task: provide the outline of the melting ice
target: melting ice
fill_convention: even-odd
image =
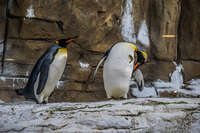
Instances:
[[[124,40],[130,42],[136,43],[136,38],[134,26],[133,14],[132,5],[132,0],[127,0],[126,2],[126,6],[124,10],[124,13],[122,17],[121,33],[123,37]]]
[[[35,17],[34,10],[32,5],[31,4],[27,10],[26,17],[29,18],[34,18]]]
[[[149,47],[150,43],[149,39],[148,30],[145,20],[143,21],[138,33],[138,40],[143,44],[148,47]]]

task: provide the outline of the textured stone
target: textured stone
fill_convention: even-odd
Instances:
[[[0,62],[2,60],[3,50],[4,45],[5,31],[5,20],[4,19],[0,19]]]
[[[34,18],[45,19],[43,20],[59,21],[65,19],[63,18],[68,18],[69,15],[70,17],[71,11],[72,0],[44,0],[46,1],[38,0],[14,0],[16,1],[12,1],[12,6],[10,10],[10,14],[14,16],[27,17],[27,13],[28,11],[31,7],[32,5],[33,15],[34,13]]]
[[[64,20],[63,28],[65,33],[67,33],[73,35],[80,35],[78,42],[81,44],[82,48],[97,51],[105,52],[106,49],[116,42],[122,40],[120,33],[120,23],[121,6],[121,2],[112,0],[108,1],[89,1],[91,0],[81,1],[75,0],[73,3],[72,12],[72,16],[66,20]]]
[[[151,61],[151,62],[144,64],[141,68],[144,78],[147,81],[153,81],[158,79],[166,81],[169,81],[169,74],[175,70],[175,65],[171,62],[155,61]]]
[[[4,70],[3,75],[11,76],[15,77],[13,76],[20,76],[24,77],[26,76],[30,76],[31,71],[33,67],[33,65],[29,65],[17,63],[11,62],[4,62]]]
[[[200,114],[199,110],[200,106],[200,98],[187,99],[181,98],[171,99],[163,98],[157,99],[151,98],[139,98],[141,99],[117,100],[111,100],[103,102],[94,102],[86,103],[82,102],[76,103],[58,103],[42,105],[40,104],[34,104],[30,102],[26,102],[8,103],[10,104],[2,103],[0,105],[0,114],[1,118],[0,125],[0,132],[19,132],[23,133],[32,132],[70,132],[74,133],[78,132],[82,133],[89,132],[101,132],[105,133],[116,132],[131,132],[135,133],[142,132],[161,132],[170,133],[174,132],[179,133],[188,133],[186,132],[198,133],[200,132],[199,125],[199,120]]]
[[[62,32],[57,23],[53,22],[44,21],[40,20],[26,19],[24,19],[22,23],[21,29],[20,32],[20,37],[24,39],[53,39],[62,38],[64,37],[64,33],[63,35]]]
[[[6,12],[6,0],[1,0],[0,3],[0,19],[5,18]]]
[[[8,38],[19,38],[20,37],[20,33],[22,24],[23,21],[20,19],[9,19],[8,22]]]
[[[92,92],[82,91],[78,91],[76,90],[72,91],[64,89],[62,90],[58,90],[54,91],[52,95],[49,100],[51,102],[70,102],[68,101],[75,102],[91,102],[104,100],[106,99],[106,95],[105,91]]]
[[[9,91],[11,90],[23,88],[25,87],[25,85],[27,82],[28,81],[27,78],[21,77],[12,77],[4,76],[0,76],[0,90],[3,90],[1,89]]]
[[[200,39],[200,35],[199,37],[200,31],[198,30],[200,27],[200,22],[199,24],[200,18],[200,8],[199,10],[200,1],[196,0],[186,1],[188,0],[182,0],[182,7],[181,12],[180,24],[179,33],[180,31],[179,40],[179,44],[181,59],[191,59],[200,61],[200,43],[199,45]]]
[[[191,79],[200,77],[200,68],[199,70],[200,66],[200,62],[190,61],[183,61],[182,64],[183,64],[184,80],[186,81],[191,80]]]
[[[18,96],[14,90],[6,89],[0,89],[0,99],[5,102],[16,101],[22,101],[26,99],[22,96]]]
[[[152,0],[150,3],[150,11],[148,15],[150,15],[150,27],[151,47],[151,53],[154,57],[155,58],[159,60],[163,60],[172,61],[176,59],[177,57],[177,31],[180,13],[181,6],[180,4],[180,0]],[[169,35],[175,35],[175,37],[173,38],[164,38],[163,35]]]
[[[7,42],[7,49],[5,61],[9,61],[18,63],[27,64],[35,64],[36,62],[39,58],[53,42],[40,41],[24,40],[13,39],[9,39]]]

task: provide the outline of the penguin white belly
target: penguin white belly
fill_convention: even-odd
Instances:
[[[50,66],[48,76],[48,78],[44,89],[40,95],[43,99],[47,99],[45,98],[49,99],[48,98],[53,91],[57,83],[61,77],[64,71],[67,60],[67,53],[64,53],[56,55],[54,60]]]
[[[104,64],[103,71],[104,86],[107,94],[108,99],[109,98],[113,97],[116,98],[121,98],[119,97],[127,98],[127,94],[129,90],[129,86],[132,72],[133,68],[134,60],[134,51],[127,45],[123,43],[118,43],[112,48],[109,55],[106,60]]]

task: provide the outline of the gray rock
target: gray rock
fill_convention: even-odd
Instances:
[[[132,99],[119,101],[112,100],[103,102],[85,103],[65,103],[39,104],[34,104],[29,102],[15,103],[4,104],[0,104],[0,115],[1,119],[0,124],[0,132],[21,132],[25,133],[30,132],[78,132],[82,133],[86,132],[109,133],[111,132],[116,133],[122,133],[131,132],[135,133],[150,132],[164,132],[168,133],[175,132],[192,132],[196,133],[200,132],[200,98],[189,98],[191,99],[183,98],[172,99],[162,98],[142,98],[140,99]]]

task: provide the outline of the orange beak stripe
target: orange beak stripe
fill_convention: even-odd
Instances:
[[[135,71],[140,64],[139,62],[137,64],[136,62],[136,66],[135,64],[133,71],[134,69]]]
[[[69,43],[73,41],[75,39],[73,38],[68,40],[67,39],[66,43]]]

